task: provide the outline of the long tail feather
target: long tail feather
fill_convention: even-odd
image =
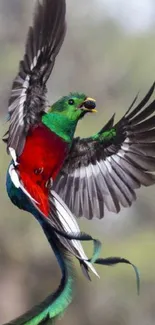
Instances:
[[[46,298],[45,300],[20,317],[4,325],[40,325],[47,324],[49,320],[51,325],[56,319],[62,315],[71,302],[73,297],[74,277],[74,270],[73,265],[68,252],[63,246],[60,242],[57,236],[53,230],[51,232],[51,225],[46,221],[42,226],[45,234],[54,252],[60,266],[62,274],[62,278],[59,286],[57,290]],[[98,258],[101,246],[100,242],[94,240],[94,252],[92,258],[84,262],[110,266],[115,265],[119,263],[123,263],[130,264],[134,269],[136,274],[137,286],[137,290],[139,295],[140,283],[140,279],[139,275],[138,270],[135,265],[126,259],[118,257],[111,257],[103,259],[104,258]],[[84,234],[73,235],[69,234],[70,240],[91,240],[91,236]],[[67,234],[61,232],[61,236],[67,236]],[[86,271],[84,266],[83,272]],[[89,278],[88,272],[87,274],[88,278]]]
[[[62,273],[62,278],[59,286],[57,290],[46,298],[45,300],[38,305],[34,307],[23,315],[16,319],[3,325],[41,325],[46,324],[50,320],[50,324],[53,324],[57,317],[61,316],[72,300],[73,292],[74,273],[74,269],[71,261],[68,255],[66,250],[61,246],[57,240],[55,235],[50,236],[51,232],[48,228],[50,226],[46,225],[46,229],[43,230],[46,234],[60,266]]]
[[[68,234],[62,231],[57,230],[51,225],[48,220],[42,223],[42,227],[51,247],[54,252],[60,266],[62,274],[62,278],[59,286],[55,292],[50,295],[42,302],[38,305],[34,307],[23,315],[3,325],[41,325],[46,324],[49,320],[51,325],[57,318],[61,316],[72,301],[73,294],[74,278],[75,278],[73,265],[68,251],[61,243],[57,235],[65,237],[69,240],[86,241],[90,241],[90,240],[94,242],[94,250],[93,255],[91,259],[81,260],[81,267],[83,264],[83,272],[87,273],[87,277],[89,278],[89,274],[87,269],[87,265],[89,268],[99,255],[100,251],[101,245],[99,241],[95,240],[90,236],[84,233],[74,234]]]

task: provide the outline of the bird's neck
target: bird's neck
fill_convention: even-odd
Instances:
[[[69,143],[71,143],[73,139],[75,131],[77,124],[78,121],[69,119],[68,117],[62,114],[58,113],[51,112],[46,114],[42,117],[42,123],[44,124],[52,131],[60,137],[65,141]]]

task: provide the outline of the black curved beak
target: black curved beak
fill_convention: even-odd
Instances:
[[[83,104],[79,107],[83,110],[89,112],[95,113],[98,111],[94,108],[96,108],[96,100],[93,99],[89,97],[82,103]]]

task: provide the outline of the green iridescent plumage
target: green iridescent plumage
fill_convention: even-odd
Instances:
[[[63,97],[53,104],[49,110],[49,112],[59,112],[64,115],[69,117],[70,119],[77,120],[80,118],[81,112],[81,111],[77,109],[83,103],[87,97],[85,94],[81,94],[77,92],[75,93],[71,93],[67,96],[63,96]]]
[[[44,227],[45,233],[56,256],[62,272],[62,277],[61,282],[57,290],[49,296],[39,305],[34,307],[29,311],[20,317],[4,325],[37,325],[46,324],[50,319],[50,324],[53,324],[53,321],[58,317],[60,317],[71,302],[73,297],[74,270],[72,262],[69,256],[67,251],[62,247],[61,247],[54,234],[51,237],[51,230],[48,224],[45,224]]]
[[[92,137],[93,140],[96,140],[100,142],[101,140],[101,142],[106,141],[107,143],[107,141],[115,139],[116,135],[116,130],[113,128],[108,131],[103,132],[103,133],[101,132],[97,133],[93,136]]]
[[[87,95],[75,93],[77,94],[70,94],[70,96],[63,97],[63,98],[59,100],[54,104],[52,106],[49,110],[47,114],[43,115],[42,120],[42,121],[48,128],[59,136],[67,142],[71,143],[73,139],[76,127],[79,120],[83,114],[83,111],[79,108],[82,104],[86,98],[86,96]]]

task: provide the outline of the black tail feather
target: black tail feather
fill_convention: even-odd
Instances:
[[[138,296],[140,292],[140,277],[138,269],[135,265],[128,260],[124,258],[118,257],[109,257],[107,258],[100,258],[95,261],[95,264],[110,266],[116,266],[114,265],[122,263],[124,264],[128,264],[132,266],[135,272],[136,277],[137,291]]]

